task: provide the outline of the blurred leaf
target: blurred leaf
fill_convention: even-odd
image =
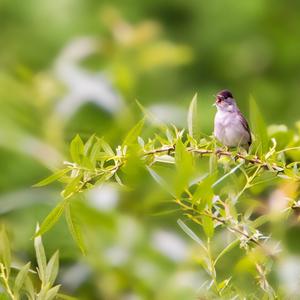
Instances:
[[[191,238],[201,246],[205,251],[207,250],[204,243],[203,242],[187,225],[180,219],[178,219],[177,222],[181,229]]]
[[[216,265],[219,260],[228,252],[238,245],[239,245],[240,240],[238,239],[236,239],[231,242],[221,251],[217,257],[214,262],[214,265]]]
[[[202,225],[205,233],[208,238],[212,238],[214,234],[214,223],[211,217],[204,215],[202,217]]]
[[[36,232],[35,237],[42,235],[54,226],[54,224],[58,221],[64,210],[67,203],[67,200],[63,200],[49,213],[42,223],[40,229]]]
[[[82,140],[79,135],[76,135],[74,139],[71,141],[70,148],[70,153],[73,161],[79,164],[81,163],[81,156],[83,155],[84,151],[84,145]]]
[[[269,147],[269,142],[268,138],[267,129],[264,119],[256,103],[255,99],[252,96],[250,99],[250,111],[251,129],[253,132],[255,136],[254,146],[254,150],[257,151],[261,155],[267,152]]]
[[[113,150],[107,142],[103,139],[99,139],[100,144],[103,149],[105,152],[106,153],[111,156],[114,156],[115,154]]]
[[[63,191],[62,194],[62,196],[66,199],[73,195],[73,193],[77,192],[77,190],[78,186],[81,181],[83,175],[81,174],[83,173],[79,173],[76,177],[72,178],[71,179],[71,180],[67,185]]]
[[[25,280],[25,289],[26,289],[25,291],[27,296],[29,300],[35,300],[35,294],[34,287],[31,280],[28,275],[28,277]]]
[[[46,267],[47,263],[44,247],[42,241],[42,239],[40,235],[39,235],[34,238],[34,244],[36,255],[38,267],[38,273],[40,278],[42,282],[45,282]],[[38,225],[37,224],[36,233],[37,231],[36,236],[40,229]]]
[[[57,276],[59,268],[59,253],[60,252],[56,251],[51,258],[48,263],[46,267],[45,278],[47,284],[49,284],[49,286],[52,286]]]
[[[14,288],[13,286],[13,291],[14,295],[18,294],[23,285],[24,285],[31,263],[29,262],[21,268],[15,279]]]
[[[66,206],[65,213],[67,223],[71,234],[78,247],[79,247],[81,251],[85,256],[86,251],[85,250],[85,246],[83,240],[82,234],[79,226],[72,213],[70,204],[69,202]]]
[[[46,300],[50,300],[54,299],[57,295],[58,292],[60,288],[60,285],[57,285],[47,291],[46,295],[44,299]]]
[[[191,136],[196,140],[198,141],[200,138],[200,130],[197,107],[197,93],[196,93],[193,98],[190,104],[188,112],[188,131],[190,135]]]
[[[2,224],[1,228],[0,237],[0,261],[4,266],[6,270],[6,276],[8,277],[10,273],[11,265],[11,251],[10,244],[5,227]]]
[[[213,184],[211,184],[215,181],[216,175],[217,174],[212,174],[202,180],[198,185],[192,197],[192,202],[193,206],[196,205],[199,212],[201,212],[206,208],[211,208],[212,202],[212,201],[214,194],[212,187]]]
[[[67,300],[77,300],[77,298],[69,296],[64,294],[58,293],[57,296],[58,299]]]
[[[89,157],[91,162],[93,166],[94,167],[95,167],[98,155],[100,151],[101,147],[101,142],[98,138],[97,140],[92,147],[92,149],[91,149]]]
[[[84,150],[83,152],[84,156],[88,156],[90,153],[92,149],[94,143],[95,135],[93,134],[88,140],[85,144],[84,146]]]
[[[147,166],[146,167],[150,174],[157,183],[162,187],[169,193],[174,197],[176,198],[176,197],[170,186],[168,184],[158,173],[151,168]]]
[[[212,184],[212,188],[213,188],[228,177],[230,175],[237,171],[244,163],[244,161],[242,161],[242,162],[233,168],[227,173],[220,178],[215,182]]]
[[[63,176],[68,172],[71,170],[68,168],[66,168],[58,171],[46,178],[34,185],[32,186],[35,187],[41,187],[49,184],[59,179]]]
[[[181,140],[182,139],[178,139],[175,149],[175,161],[177,170],[176,175],[174,186],[175,192],[176,190],[176,195],[179,197],[183,191],[187,188],[191,177],[192,177],[194,170],[192,154],[187,151],[185,146]]]
[[[137,143],[137,139],[141,132],[144,125],[145,120],[143,119],[142,119],[131,129],[124,139],[123,144],[122,142],[122,147],[131,145]]]

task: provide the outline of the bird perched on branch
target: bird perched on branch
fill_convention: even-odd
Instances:
[[[228,147],[236,147],[240,146],[248,150],[252,142],[250,129],[247,121],[244,117],[239,109],[233,96],[231,92],[227,90],[222,90],[217,94],[215,104],[214,104],[217,108],[217,112],[215,116],[214,125],[214,134],[217,139],[224,145]]]

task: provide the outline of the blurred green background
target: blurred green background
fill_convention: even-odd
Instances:
[[[185,128],[187,107],[194,93],[198,92],[202,131],[208,134],[212,132],[214,110],[211,105],[218,90],[225,88],[232,90],[242,110],[247,114],[249,95],[254,95],[268,123],[293,125],[298,120],[300,85],[300,5],[300,1],[258,0],[247,1],[221,0],[204,1],[194,0],[139,1],[47,0],[0,0],[0,163],[1,167],[0,186],[0,218],[8,227],[17,258],[24,261],[35,260],[31,238],[37,221],[41,221],[59,199],[60,185],[35,190],[30,186],[46,176],[68,158],[68,144],[77,132],[86,140],[93,133],[105,137],[114,147],[119,144],[127,131],[142,117],[136,99],[160,120]],[[146,172],[134,166],[127,179],[132,190],[124,192],[111,183],[100,187],[76,200],[78,218],[83,228],[89,254],[84,258],[72,241],[63,220],[43,238],[49,255],[59,248],[61,258],[60,281],[65,292],[83,299],[195,299],[198,289],[205,279],[197,255],[197,246],[177,227],[176,220],[179,215],[169,203],[169,196],[159,190]],[[299,233],[299,227],[293,227],[286,235],[285,245],[292,253],[282,264],[282,274],[300,274],[300,268],[286,269],[299,263],[299,247],[291,242]],[[283,276],[283,284],[292,289],[294,284]]]

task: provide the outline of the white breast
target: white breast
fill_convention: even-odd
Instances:
[[[243,126],[237,114],[236,113],[219,111],[216,114],[215,119],[214,134],[219,141],[226,146],[231,147],[235,147],[241,145],[246,145],[249,140],[249,135],[247,131]]]

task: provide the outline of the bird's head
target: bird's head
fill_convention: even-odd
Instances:
[[[218,110],[220,110],[226,112],[230,112],[235,111],[237,107],[236,104],[236,103],[231,92],[227,90],[222,90],[217,94],[215,104]]]

